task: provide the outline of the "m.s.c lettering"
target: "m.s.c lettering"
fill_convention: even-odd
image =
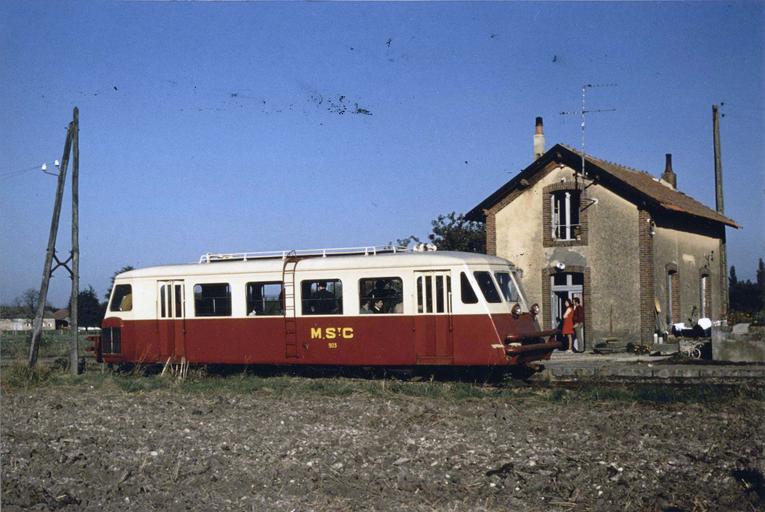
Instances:
[[[310,339],[322,339],[327,340],[342,339],[349,340],[354,338],[354,329],[351,327],[328,327],[324,328],[320,327],[312,327],[310,330]]]

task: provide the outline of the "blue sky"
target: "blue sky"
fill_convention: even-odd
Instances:
[[[728,231],[729,261],[743,278],[753,278],[758,258],[765,256],[764,200],[764,90],[765,5],[761,2],[597,3],[439,3],[63,2],[7,1],[0,3],[0,155],[0,256],[0,303],[9,303],[27,288],[39,288],[56,180],[34,168],[60,157],[73,106],[80,108],[80,156],[81,286],[92,285],[102,296],[114,271],[121,267],[196,261],[201,253],[381,244],[412,234],[425,236],[437,214],[470,209],[531,162],[534,117],[544,116],[547,148],[558,142],[580,147],[580,119],[559,114],[580,109],[582,84],[618,84],[588,91],[588,108],[617,109],[587,117],[587,151],[602,158],[660,175],[666,153],[672,153],[679,189],[714,208],[711,105],[724,102],[721,131],[726,213],[745,228]],[[59,270],[48,296],[54,305],[66,305],[70,279]],[[69,208],[63,209],[58,254],[69,252]]]

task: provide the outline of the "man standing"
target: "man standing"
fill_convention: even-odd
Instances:
[[[335,312],[337,305],[335,294],[327,290],[327,282],[321,281],[317,283],[316,291],[311,296],[312,305],[311,306],[311,312],[314,314],[330,314]]]
[[[583,333],[583,326],[585,319],[584,314],[584,310],[578,297],[573,298],[574,306],[573,319],[575,336],[577,341],[578,352],[585,352],[585,343]]]

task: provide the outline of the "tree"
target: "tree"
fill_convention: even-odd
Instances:
[[[23,292],[20,296],[15,299],[15,305],[17,314],[26,319],[33,321],[36,316],[39,303],[39,292],[34,289],[30,288]],[[46,303],[46,309],[51,310],[54,308],[48,303]]]
[[[436,219],[432,221],[432,232],[427,238],[440,250],[449,250],[482,253],[486,252],[486,237],[485,224],[467,220],[463,214],[458,214],[454,211],[446,215],[439,215]]]
[[[84,327],[98,327],[103,319],[106,305],[99,302],[96,292],[92,286],[88,286],[88,288],[79,292],[78,297],[78,325]]]
[[[765,265],[760,258],[757,271],[757,282],[754,283],[749,280],[738,280],[735,271],[735,267],[731,266],[729,284],[730,310],[738,312],[752,314],[762,311],[765,306],[765,292],[763,286],[765,283]]]
[[[114,286],[114,282],[117,276],[118,275],[124,272],[126,272],[134,269],[134,267],[130,265],[126,265],[121,268],[115,272],[111,278],[109,289],[106,291],[105,298],[108,302],[112,290]]]
[[[411,244],[415,244],[420,243],[420,238],[414,235],[409,235],[408,237],[402,238],[396,240],[395,245],[397,247],[401,247],[408,248]],[[394,245],[392,241],[389,245]]]
[[[738,282],[738,281],[736,273],[735,266],[731,266],[730,269],[730,273],[729,282],[730,286],[735,286]]]

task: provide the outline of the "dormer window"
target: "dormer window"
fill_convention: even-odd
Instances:
[[[562,190],[550,193],[551,209],[551,217],[552,223],[551,227],[552,239],[563,241],[577,240],[580,233],[580,192],[577,190]]]

